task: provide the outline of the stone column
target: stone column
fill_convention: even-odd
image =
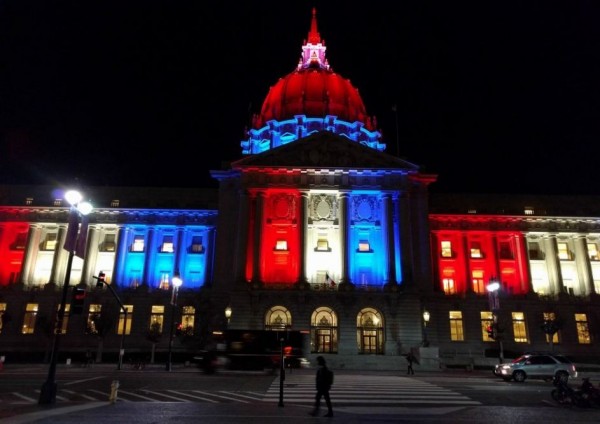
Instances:
[[[300,211],[298,219],[298,223],[299,255],[299,279],[298,283],[302,286],[308,284],[306,272],[306,259],[307,239],[306,241],[307,225],[308,197],[309,195],[307,190],[300,190]]]
[[[595,293],[592,271],[587,246],[587,237],[583,234],[574,235],[574,243],[576,267],[578,272],[579,286],[579,292],[583,295],[589,295]]]
[[[35,261],[39,251],[39,246],[41,233],[41,229],[39,225],[33,224],[29,227],[26,245],[26,249],[24,253],[23,261],[20,279],[20,283],[24,286],[29,286],[33,285],[33,277]]]
[[[387,253],[387,281],[385,282],[386,286],[397,286],[395,253],[394,226],[393,206],[391,193],[386,193],[382,195],[383,209],[383,224],[385,245],[384,248]]]
[[[348,235],[348,226],[349,206],[348,202],[349,196],[349,192],[339,192],[339,199],[340,204],[339,213],[340,244],[341,270],[340,283],[341,287],[352,284],[351,281],[348,270],[348,242],[349,244]]]
[[[95,281],[93,278],[99,250],[99,241],[102,230],[96,226],[90,225],[88,230],[88,234],[86,242],[86,255],[84,259],[82,267],[81,282],[85,283],[88,286],[95,286]]]
[[[556,235],[552,234],[547,234],[543,240],[545,249],[545,258],[548,269],[550,288],[551,286],[552,293],[557,294],[563,293],[564,291],[560,267],[560,263],[558,259]]]
[[[145,257],[143,274],[142,283],[153,289],[157,288],[158,282],[151,279],[154,277],[154,266],[153,266],[156,253],[155,243],[156,229],[153,227],[149,227],[147,233],[147,242],[145,246],[144,253]]]
[[[261,268],[260,270],[261,258],[262,235],[263,227],[263,213],[265,194],[262,190],[257,193],[255,208],[254,236],[253,253],[253,259],[252,282],[255,285],[262,285],[261,276]]]
[[[111,284],[120,287],[128,287],[130,282],[125,280],[125,262],[129,253],[128,239],[132,229],[125,227],[119,227],[117,233],[117,250],[115,256],[115,262],[113,268],[113,277],[111,280]]]
[[[66,273],[66,264],[69,252],[63,249],[68,229],[68,224],[59,224],[58,228],[57,241],[54,252],[53,260],[49,283],[54,284],[63,285]]]

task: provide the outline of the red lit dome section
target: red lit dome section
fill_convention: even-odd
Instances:
[[[346,79],[330,70],[317,67],[310,67],[304,69],[296,70],[278,81],[270,90],[262,105],[261,113],[253,123],[253,128],[260,128],[271,120],[281,121],[292,118],[296,115],[316,116],[323,117],[329,115],[335,116],[339,119],[352,123],[358,121],[364,123],[366,128],[370,130],[375,129],[371,119],[367,115],[365,107],[357,89]]]
[[[351,123],[358,121],[364,124],[365,128],[371,131],[376,130],[376,121],[367,115],[365,106],[357,89],[346,79],[331,70],[325,56],[326,48],[317,30],[316,11],[313,7],[311,27],[308,36],[302,47],[302,55],[296,70],[281,79],[271,88],[262,105],[261,112],[253,118],[252,127],[257,129],[262,127],[272,120],[281,121],[293,118],[297,115],[305,115],[309,117],[324,117],[328,115],[335,116],[339,119]]]

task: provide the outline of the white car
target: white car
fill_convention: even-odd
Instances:
[[[577,378],[578,373],[575,365],[569,359],[562,355],[546,354],[525,354],[508,363],[504,363],[496,365],[493,373],[507,381],[513,380],[517,382],[523,382],[528,378],[550,380],[557,378],[566,382],[570,378]]]

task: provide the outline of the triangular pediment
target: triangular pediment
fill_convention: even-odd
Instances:
[[[364,169],[400,169],[414,171],[418,171],[418,166],[389,154],[383,153],[328,131],[322,131],[300,139],[287,144],[256,155],[248,156],[231,164],[233,168],[258,167],[311,168]]]

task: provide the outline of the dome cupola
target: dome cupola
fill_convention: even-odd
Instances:
[[[386,145],[379,143],[381,135],[377,128],[376,118],[369,117],[359,92],[348,79],[344,78],[332,70],[326,58],[326,46],[319,33],[317,26],[316,9],[313,7],[311,24],[307,39],[303,43],[301,57],[295,70],[277,81],[270,89],[262,104],[261,111],[252,117],[251,128],[248,132],[250,139],[241,143],[244,154],[258,153],[322,130],[328,130],[382,151]]]

